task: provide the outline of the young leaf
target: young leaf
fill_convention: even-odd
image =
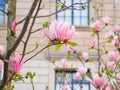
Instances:
[[[36,50],[38,48],[39,44],[36,40]]]
[[[77,46],[77,43],[73,42],[68,42],[66,43],[74,47],[75,46]]]
[[[44,22],[43,27],[45,28],[49,27],[49,23],[48,22]]]
[[[63,44],[58,44],[57,46],[56,44],[55,51],[59,51],[61,49],[62,45]]]
[[[70,60],[71,56],[68,52],[66,59],[67,57],[67,60]]]

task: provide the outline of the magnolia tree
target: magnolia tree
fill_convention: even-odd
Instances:
[[[115,25],[111,31],[110,30],[106,36],[107,40],[106,42],[106,38],[104,42],[100,42],[100,32],[107,27],[111,25],[112,20],[107,16],[101,18],[97,18],[97,19],[90,22],[91,33],[93,38],[89,41],[90,45],[90,49],[93,49],[97,51],[97,59],[93,61],[98,62],[97,67],[97,71],[95,72],[88,72],[87,74],[87,69],[84,63],[91,61],[87,52],[81,52],[74,47],[72,47],[77,45],[76,41],[75,43],[71,41],[74,40],[77,35],[77,33],[75,27],[66,23],[67,22],[59,22],[55,20],[51,23],[50,24],[46,23],[43,24],[43,27],[34,31],[33,32],[33,27],[38,16],[39,11],[42,10],[41,4],[43,0],[34,0],[30,9],[28,13],[24,19],[19,22],[16,22],[16,0],[5,0],[5,1],[8,6],[7,12],[4,12],[1,8],[0,11],[2,11],[6,15],[8,19],[7,22],[7,36],[6,34],[7,40],[7,46],[6,53],[4,46],[0,45],[0,58],[4,63],[4,72],[3,77],[0,83],[0,90],[11,90],[15,87],[12,84],[12,82],[23,81],[24,83],[24,78],[30,78],[33,87],[32,89],[34,90],[33,79],[35,75],[36,74],[31,72],[27,73],[26,71],[26,76],[23,76],[19,73],[23,65],[36,56],[44,50],[52,46],[56,46],[55,49],[58,50],[62,47],[61,46],[65,45],[68,50],[68,57],[71,55],[75,56],[82,64],[76,71],[76,73],[75,77],[76,83],[81,79],[85,79],[93,85],[96,89],[101,90],[118,90],[120,86],[119,87],[120,79],[119,69],[120,67],[119,57],[120,49],[120,37],[119,39],[120,27],[116,25]],[[26,48],[31,37],[32,32],[38,33],[36,32],[42,29],[43,31],[43,37],[47,39],[48,43],[47,45],[32,56],[28,58],[26,53],[32,53],[35,51],[34,50],[38,49],[38,45],[36,42],[36,47],[35,49],[30,51],[31,52],[26,52]],[[74,5],[79,5],[84,9],[85,9],[85,5],[86,3],[90,3],[90,1],[83,3],[75,3],[72,5],[68,6],[66,5],[66,1],[62,2],[60,1],[62,0],[58,0],[57,6],[62,7],[57,11],[49,15],[44,16],[47,17],[63,11],[67,9],[72,9],[70,8]],[[109,51],[106,49],[103,50],[101,49],[104,43],[111,43],[114,48],[113,51]],[[69,84],[69,79],[66,79],[63,84],[61,88],[61,90],[68,90]],[[16,25],[23,23],[23,25],[21,28],[21,32],[17,37],[16,34]],[[21,41],[23,44],[23,50],[21,54],[19,54],[16,50],[20,43]],[[64,58],[60,61],[63,68],[67,68],[66,63],[67,65],[67,60],[68,58]],[[104,60],[103,55],[105,55],[109,57],[109,59],[108,60]],[[28,31],[27,36],[24,41],[23,39],[26,32],[27,31]],[[97,11],[98,11],[100,7],[99,8],[95,7],[93,8]],[[0,69],[2,69],[2,65],[0,62]],[[31,19],[32,23],[29,23]],[[35,14],[32,13],[35,12]],[[30,27],[27,26],[29,25]]]

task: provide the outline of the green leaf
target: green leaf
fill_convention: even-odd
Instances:
[[[53,60],[51,61],[53,65],[56,61],[54,60]]]
[[[78,52],[78,56],[82,56],[82,53],[80,52]]]
[[[71,56],[68,52],[66,59],[67,57],[67,60],[70,60]]]
[[[56,6],[63,6],[63,4],[59,2],[58,3],[57,1]]]
[[[95,33],[92,33],[91,36],[94,37],[95,35]]]
[[[58,44],[57,46],[56,44],[55,51],[59,51],[61,49],[62,45],[63,44]]]
[[[106,42],[111,43],[112,41],[112,39],[110,39]]]
[[[43,27],[45,28],[49,27],[49,23],[48,22],[44,22]]]
[[[66,43],[74,47],[75,46],[77,46],[77,43],[73,42],[68,42]]]
[[[117,89],[118,89],[118,85],[114,80],[113,82],[113,86]]]
[[[36,40],[36,50],[38,48],[39,44]]]
[[[94,60],[90,59],[86,62],[94,62]]]
[[[92,78],[92,74],[93,73],[90,72],[86,73],[89,78]]]
[[[118,68],[120,68],[120,64],[118,64]]]

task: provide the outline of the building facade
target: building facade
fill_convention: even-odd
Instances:
[[[94,50],[88,51],[89,46],[89,40],[91,37],[91,31],[89,27],[89,25],[87,21],[92,18],[96,19],[101,17],[107,15],[113,19],[112,25],[116,24],[119,25],[120,23],[120,1],[118,0],[93,0],[88,4],[86,4],[86,9],[82,11],[80,10],[69,10],[62,12],[59,13],[55,15],[51,15],[51,13],[53,13],[60,9],[58,8],[60,7],[56,7],[56,0],[43,0],[42,5],[40,5],[44,8],[39,11],[39,17],[36,21],[33,30],[36,30],[42,27],[44,22],[50,22],[56,19],[59,21],[65,21],[71,24],[75,25],[77,32],[78,30],[78,35],[76,39],[75,38],[75,42],[79,42],[77,48],[82,52],[89,52],[90,56],[90,58],[95,59],[97,58],[96,51]],[[21,71],[22,76],[23,74],[24,76],[26,72],[36,72],[36,76],[34,79],[35,90],[61,90],[61,89],[57,87],[60,87],[60,83],[58,77],[57,79],[57,74],[59,77],[60,72],[62,72],[61,64],[60,63],[60,59],[66,57],[67,49],[66,50],[64,46],[60,51],[56,52],[54,51],[54,47],[52,47],[48,50],[46,50],[42,52],[37,56],[25,64]],[[25,17],[29,10],[32,4],[33,0],[17,0],[16,19],[18,21],[22,20]],[[38,50],[39,50],[44,47],[45,43],[43,39],[42,31],[39,31],[39,32],[32,34],[30,40],[28,44],[27,51],[28,51],[35,48],[35,46],[36,40],[39,44]],[[0,12],[0,44],[5,46],[6,48],[6,26],[7,18],[4,14]],[[68,61],[68,65],[66,71],[70,77],[70,80],[74,79],[74,73],[79,66],[82,66],[80,62],[73,57]],[[21,86],[23,90],[32,90],[32,88],[31,84],[29,80],[26,80],[25,83],[20,82],[14,83],[15,85],[15,89],[13,90],[21,90]],[[83,84],[83,90],[97,90],[94,87],[87,82],[81,81],[83,82],[78,82]],[[96,65],[97,62],[90,62],[85,65],[91,70],[89,71],[95,71],[97,66]],[[86,2],[89,0],[66,0],[66,5],[69,5],[78,2]],[[101,41],[104,39],[106,32],[110,30],[111,28],[112,27],[108,27],[107,29],[100,33],[101,37]],[[2,1],[4,0],[0,0],[0,6],[3,10],[7,10],[7,5]],[[99,15],[96,14],[96,10],[92,7],[94,6],[95,7],[97,5],[102,5],[102,6],[99,10]],[[21,28],[23,24],[19,24],[17,27],[17,35],[19,35]],[[22,42],[17,49],[17,52],[22,52],[23,44],[22,46]],[[76,88],[77,84],[73,81],[74,82],[71,81],[71,87],[75,86]],[[73,7],[72,5],[72,9],[77,8],[81,9],[82,7],[77,6]],[[36,50],[35,52],[28,55],[29,58],[32,55],[37,52]],[[56,60],[55,64],[51,64],[52,60]],[[111,49],[111,45],[108,45],[107,49]],[[78,84],[79,88],[75,89],[77,90],[81,90]],[[55,65],[59,67],[57,69]],[[45,16],[48,15],[49,17]],[[74,89],[69,89],[72,90]]]

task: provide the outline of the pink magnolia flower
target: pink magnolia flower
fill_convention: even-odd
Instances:
[[[21,69],[23,65],[26,60],[24,56],[23,58],[19,55],[21,54],[15,54],[14,56],[10,58],[10,62],[12,71],[16,73],[18,73]]]
[[[114,61],[110,61],[112,62],[105,62],[104,64],[105,68],[109,69],[113,71],[114,70],[116,65]]]
[[[114,36],[113,43],[115,46],[119,46],[120,44],[120,42],[118,36]]]
[[[102,30],[101,29],[100,21],[95,21],[97,22],[93,22],[90,26],[92,29],[96,29],[92,31],[94,31],[94,32]]]
[[[79,73],[82,78],[84,78],[85,74],[86,76],[87,68],[83,67],[79,67],[78,70]]]
[[[88,53],[84,52],[82,55],[83,59],[86,61],[90,60],[89,59],[89,57]]]
[[[56,20],[53,22],[52,23],[49,27],[49,28],[44,29],[44,37],[46,37],[51,41],[57,40],[60,41],[66,42],[71,40],[75,37],[76,33],[75,27],[74,26],[70,26],[70,25],[64,22],[57,22]]]
[[[91,39],[90,41],[90,45],[92,48],[95,47],[96,43],[96,39]]]
[[[62,87],[62,90],[68,90],[68,81],[66,80],[65,79],[64,84]]]
[[[97,75],[96,74],[93,78],[93,80],[89,79],[90,83],[96,88],[98,89],[103,88],[105,87],[106,83],[106,78],[104,74],[102,77],[101,77]]]
[[[0,56],[4,54],[5,52],[4,48],[1,44],[0,46]]]
[[[104,24],[108,24],[112,22],[111,18],[110,18],[107,16],[103,17],[101,20]]]
[[[67,59],[66,58],[62,58],[64,59],[61,59],[61,64],[63,68],[65,68],[67,63]]]
[[[114,36],[114,32],[110,31],[106,34],[106,38],[113,38]]]
[[[120,32],[120,27],[116,25],[115,25],[114,30],[117,34],[118,33]]]
[[[113,86],[111,84],[107,87],[105,87],[101,90],[113,90]]]
[[[80,79],[80,73],[78,71],[75,75],[75,80],[78,82]]]
[[[114,52],[112,51],[108,53],[109,58],[113,61],[115,61],[117,58],[117,54]]]
[[[16,20],[14,18],[14,20],[11,27],[12,32],[15,33],[16,31]]]

